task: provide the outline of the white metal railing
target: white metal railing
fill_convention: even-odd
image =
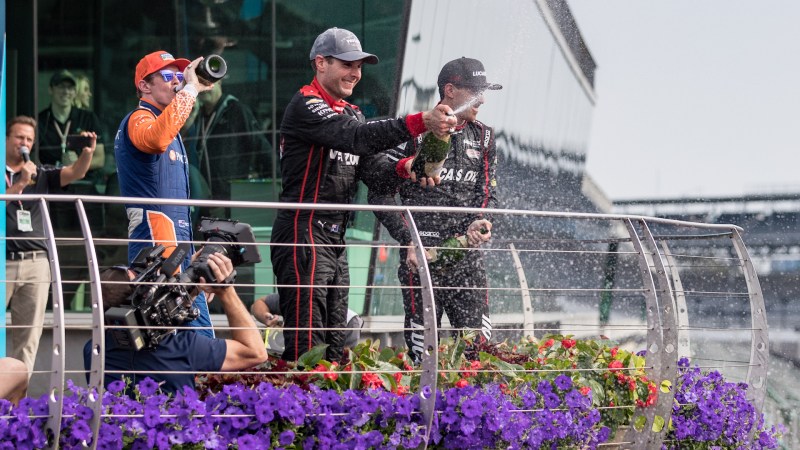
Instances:
[[[748,397],[760,411],[764,401],[769,353],[768,327],[760,284],[737,226],[694,223],[632,215],[544,212],[545,211],[491,210],[497,220],[492,244],[481,250],[501,268],[502,286],[490,288],[490,294],[504,298],[513,311],[496,313],[497,332],[531,337],[549,326],[565,334],[588,335],[618,331],[626,337],[638,333],[645,344],[648,378],[675,387],[678,357],[692,355],[710,367],[746,370],[741,379],[749,384]],[[3,200],[41,201],[45,223],[45,235],[50,251],[53,296],[51,365],[49,386],[50,410],[47,431],[56,437],[60,432],[65,375],[66,344],[65,331],[72,325],[65,320],[62,283],[57,244],[68,240],[55,237],[46,202],[73,202],[78,211],[88,266],[88,282],[91,293],[91,328],[94,347],[89,384],[99,395],[90,398],[94,416],[91,428],[97,437],[101,419],[104,365],[105,329],[96,244],[127,244],[125,236],[96,238],[84,208],[87,203],[122,204],[141,200],[118,197],[2,195]],[[403,213],[412,232],[420,268],[421,287],[424,309],[424,351],[421,366],[413,371],[421,374],[421,388],[436,390],[438,375],[438,335],[448,327],[436,328],[436,291],[445,287],[434,286],[415,221],[415,214],[442,210],[442,208],[358,205],[327,205],[250,202],[187,201],[148,199],[150,204],[232,208],[358,211],[386,210]],[[644,308],[644,321],[594,321],[568,313],[547,311],[540,303],[576,304],[585,299],[600,304],[612,296],[637,300]],[[744,299],[750,318],[749,326],[715,326],[691,316],[693,299]],[[669,420],[673,401],[673,389],[661,392],[654,407],[636,411],[646,426],[629,431],[630,448],[660,448],[667,427],[656,433],[651,426],[660,419]],[[691,345],[719,332],[738,332],[747,356],[739,359],[714,358],[702,354],[700,346]],[[366,332],[381,336],[404,331],[402,326],[368,316]],[[435,396],[427,396],[421,401],[421,409],[428,425],[433,421]],[[376,286],[369,279],[365,286],[373,290],[396,291],[399,285]],[[447,212],[468,214],[488,211],[470,208],[448,208]],[[706,272],[725,279],[713,286],[703,277]],[[503,229],[508,235],[522,229],[527,237],[503,236]],[[275,288],[275,283],[255,283],[248,286]],[[376,247],[376,243],[347,244]],[[255,244],[266,247],[271,244],[261,240]]]

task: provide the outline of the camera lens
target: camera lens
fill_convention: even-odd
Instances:
[[[227,65],[224,59],[218,55],[213,54],[204,58],[197,69],[196,72],[199,78],[206,84],[211,84],[220,80],[227,74]]]

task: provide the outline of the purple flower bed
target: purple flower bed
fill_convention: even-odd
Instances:
[[[385,390],[349,390],[341,393],[312,386],[307,391],[290,384],[278,388],[266,382],[252,388],[236,383],[203,398],[187,387],[172,398],[159,393],[156,384],[148,379],[139,384],[133,397],[125,396],[122,382],[112,384],[102,399],[107,414],[113,417],[104,417],[98,443],[100,449],[159,449],[192,448],[223,449],[234,445],[239,449],[283,448],[322,449],[382,449],[415,448],[422,444],[424,427],[417,395],[398,395]],[[609,430],[599,425],[600,415],[591,405],[591,399],[573,389],[571,383],[562,379],[558,384],[544,381],[534,388],[523,386],[510,396],[497,385],[457,388],[437,392],[436,411],[430,448],[537,448],[550,445],[594,448],[608,438]],[[0,415],[12,415],[12,419],[0,419],[0,449],[32,449],[45,447],[47,443],[43,431],[47,413],[46,395],[36,399],[24,399],[16,409],[0,400]],[[66,449],[79,448],[91,440],[90,422],[93,412],[86,406],[87,390],[70,384],[70,393],[64,399],[64,414],[60,444]]]
[[[298,372],[301,385],[290,382],[290,376],[271,383],[249,377],[247,383],[220,379],[196,391],[185,387],[173,397],[162,394],[154,381],[147,379],[128,391],[122,382],[112,383],[103,397],[104,412],[97,447],[101,449],[387,449],[416,448],[422,445],[427,426],[420,411],[420,395],[405,393],[419,380],[397,373],[378,384],[379,375],[365,373],[361,378],[362,389],[343,389],[352,382],[346,368],[313,364]],[[611,433],[618,425],[627,425],[627,415],[600,413],[604,411],[626,411],[635,407],[630,404],[610,409],[627,394],[651,396],[650,381],[635,373],[623,375],[616,347],[610,349],[600,348],[598,354],[612,356],[611,362],[601,357],[598,364],[609,367],[609,372],[600,372],[595,380],[585,380],[579,372],[511,374],[503,379],[498,371],[490,374],[474,372],[482,366],[476,362],[467,364],[454,383],[446,382],[435,394],[423,387],[423,396],[435,395],[435,413],[428,447],[438,449],[525,449],[556,448],[594,449],[608,440]],[[674,407],[663,449],[776,449],[783,430],[765,426],[763,418],[746,399],[746,384],[726,382],[718,372],[703,373],[684,359],[680,361]],[[48,414],[47,396],[23,399],[17,407],[0,399],[0,449],[33,449],[48,447],[44,429]],[[68,383],[59,442],[63,449],[83,448],[92,438],[90,423],[94,413],[87,407],[88,390]],[[585,343],[571,341],[558,351],[575,351]],[[623,367],[637,363],[625,355]],[[547,344],[544,352],[536,347],[533,355],[547,355]],[[650,400],[637,402],[637,407],[647,408]],[[484,364],[500,364],[487,358]]]
[[[679,362],[679,373],[678,384],[681,388],[676,393],[672,414],[672,426],[667,436],[664,448],[671,450],[686,449],[686,442],[694,442],[693,448],[702,449],[744,448],[751,449],[773,449],[779,447],[778,438],[784,430],[774,427],[766,428],[763,418],[746,398],[747,384],[726,382],[717,370],[704,375],[697,367],[691,368],[688,359],[682,358]],[[750,432],[754,431],[754,439],[750,440]]]

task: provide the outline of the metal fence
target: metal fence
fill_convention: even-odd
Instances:
[[[534,337],[550,332],[579,336],[608,336],[619,341],[646,349],[647,376],[661,386],[676,386],[679,357],[687,356],[706,369],[720,369],[728,378],[749,383],[748,396],[759,412],[764,404],[769,353],[769,337],[763,298],[756,272],[737,226],[703,224],[630,215],[567,213],[509,210],[492,210],[495,222],[492,241],[480,249],[486,260],[495,339]],[[44,213],[46,242],[51,250],[67,241],[84,245],[88,271],[86,282],[91,295],[90,310],[93,347],[89,386],[100,394],[90,398],[94,416],[91,429],[96,437],[102,417],[104,322],[97,245],[127,246],[126,236],[96,237],[85,210],[85,204],[121,205],[133,199],[117,197],[44,196],[3,195],[3,200],[40,200]],[[58,251],[51,251],[52,293],[52,348],[39,350],[50,354],[48,433],[57,436],[60,432],[65,384],[70,375],[84,372],[67,370],[67,331],[82,327],[67,320]],[[436,294],[449,286],[436,286],[431,279],[431,272],[415,222],[415,215],[443,209],[418,207],[380,207],[404,215],[416,246],[424,310],[424,350],[421,365],[413,370],[421,375],[421,389],[436,390],[439,377],[438,346],[440,334],[453,328],[436,326]],[[402,347],[403,341],[390,342],[404,331],[400,315],[373,315],[377,302],[397,302],[400,285],[391,275],[397,245],[385,239],[350,242],[347,247],[388,248],[392,257],[368,260],[370,279],[361,287],[368,291],[365,334]],[[653,424],[663,419],[668,423],[674,399],[673,389],[664,389],[653,407],[637,409],[635,421],[646,425],[630,429],[622,446],[629,448],[660,448],[667,427],[653,432]],[[379,208],[371,205],[322,205],[245,202],[180,201],[148,199],[151,204],[267,210],[287,209],[353,211],[371,211]],[[55,237],[46,202],[73,202],[77,208],[82,237]],[[435,414],[435,395],[422,398],[421,412],[429,426]],[[256,279],[246,287],[275,289],[275,281]],[[472,214],[488,212],[480,209],[451,208],[453,214]],[[376,282],[376,265],[389,275]],[[268,239],[255,242],[261,249],[269,249]]]

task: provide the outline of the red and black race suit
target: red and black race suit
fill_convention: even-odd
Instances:
[[[335,102],[315,80],[294,95],[285,112],[281,127],[280,159],[283,186],[280,198],[282,202],[347,204],[352,202],[359,177],[359,161],[363,157],[400,144],[422,133],[424,129],[421,112],[401,118],[367,122],[357,107],[341,100]],[[345,328],[349,280],[347,276],[346,254],[342,246],[349,215],[345,212],[280,209],[273,227],[271,257],[285,320],[284,325],[287,329],[284,333],[285,343],[284,360],[294,360],[314,346],[323,343],[328,343],[327,359],[336,362],[342,357],[344,331],[324,331],[325,327]]]

